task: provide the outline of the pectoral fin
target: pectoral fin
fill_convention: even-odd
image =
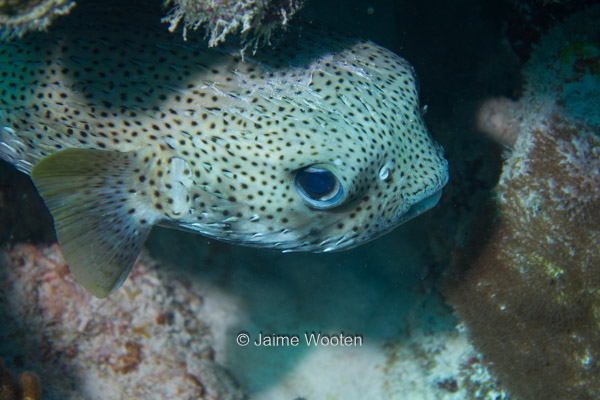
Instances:
[[[97,297],[104,298],[119,287],[127,277],[139,254],[147,236],[158,217],[143,204],[143,198],[135,188],[138,172],[144,168],[136,153],[129,153],[88,149],[65,149],[44,158],[33,168],[31,176],[53,217],[57,238],[67,263],[80,284],[89,292]]]

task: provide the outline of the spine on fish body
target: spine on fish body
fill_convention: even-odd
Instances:
[[[102,20],[102,14],[74,18],[44,35],[28,36],[18,41],[0,43],[0,157],[29,174],[53,216],[57,237],[65,258],[76,278],[94,295],[105,298],[125,280],[151,227],[158,224],[183,228],[227,242],[292,251],[324,252],[352,247],[375,238],[435,206],[448,179],[448,166],[441,149],[430,137],[421,115],[414,72],[406,60],[368,41],[309,29],[300,31],[274,49],[244,59],[237,53],[203,48],[202,43],[188,42],[163,30],[143,29],[132,21],[116,23]]]

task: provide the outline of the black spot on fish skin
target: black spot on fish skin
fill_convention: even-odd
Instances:
[[[26,121],[32,138],[23,142],[24,158],[34,160],[45,157],[54,148],[77,146],[115,151],[155,151],[144,160],[151,170],[138,171],[136,196],[153,198],[148,202],[170,219],[187,215],[190,219],[218,223],[227,215],[237,218],[227,235],[241,241],[263,230],[265,241],[282,242],[285,248],[320,250],[314,244],[306,245],[299,237],[314,236],[316,241],[353,234],[355,244],[385,230],[371,220],[392,221],[407,208],[406,202],[419,198],[428,189],[445,184],[445,162],[438,147],[432,143],[422,122],[412,70],[403,59],[371,43],[335,34],[330,36],[305,30],[301,39],[294,39],[277,49],[268,49],[243,61],[222,52],[205,51],[191,43],[184,45],[161,29],[147,29],[143,36],[123,24],[103,30],[101,39],[84,24],[77,28],[86,33],[86,46],[61,35],[60,29],[53,30],[48,38],[6,44],[12,50],[6,73],[23,74],[23,79],[12,79],[9,84],[24,85],[25,98],[10,98],[10,89],[0,93],[0,101],[16,109],[26,109],[31,116],[19,119],[19,112],[9,113],[7,125],[16,129]],[[316,163],[332,169],[348,193],[348,204],[340,214],[318,212],[307,207],[294,189],[293,177],[296,170]],[[180,157],[187,165],[176,172],[158,162],[168,155]],[[25,65],[25,71],[16,71],[18,49],[39,61]],[[268,232],[281,232],[282,225],[294,234],[268,239]],[[389,162],[389,180],[379,180],[379,170]],[[55,42],[64,42],[64,49],[57,51]],[[151,45],[157,42],[164,43],[164,50]],[[125,46],[121,37],[133,38]],[[226,232],[209,231],[215,237]],[[47,51],[33,53],[34,47]],[[310,230],[317,224],[319,234]]]

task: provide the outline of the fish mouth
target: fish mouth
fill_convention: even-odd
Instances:
[[[398,225],[406,222],[433,208],[439,201],[442,195],[442,189],[439,189],[432,194],[425,198],[411,205],[409,209],[405,213],[400,216],[396,222],[396,225]]]
[[[435,206],[439,201],[442,195],[442,190],[441,188],[428,196],[411,205],[408,210],[397,218],[397,220],[386,229],[382,230],[371,237],[366,239],[365,238],[357,239],[351,235],[328,239],[317,245],[312,245],[307,248],[289,249],[284,250],[284,252],[306,251],[319,252],[336,252],[351,249],[374,240],[382,236],[389,231],[429,210]]]

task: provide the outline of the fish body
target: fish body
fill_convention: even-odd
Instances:
[[[105,297],[125,280],[151,227],[158,224],[188,229],[224,241],[291,251],[329,251],[352,247],[377,237],[435,205],[448,178],[448,167],[441,148],[430,137],[422,119],[413,69],[404,59],[373,43],[336,34],[303,30],[271,49],[246,58],[224,50],[206,50],[202,43],[186,42],[155,27],[131,29],[132,24],[84,20],[79,17],[51,30],[47,35],[33,35],[0,45],[0,156],[31,176],[54,218],[56,232],[66,260],[79,281],[96,296]]]

